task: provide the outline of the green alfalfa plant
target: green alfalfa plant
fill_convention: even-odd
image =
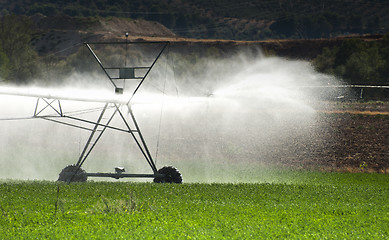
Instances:
[[[62,213],[64,212],[63,205],[63,201],[59,198],[60,196],[60,185],[57,185],[56,198],[56,200],[54,204],[54,217],[58,216],[57,215],[58,210],[60,209]]]
[[[137,205],[137,202],[136,202],[132,192],[131,192],[128,199],[124,201],[124,204],[122,206],[122,210],[124,210],[124,212],[133,212],[141,209],[142,205],[140,206]]]
[[[114,213],[132,213],[137,211],[141,211],[143,209],[143,205],[139,205],[135,199],[132,192],[131,191],[128,198],[124,199],[114,200],[107,198],[103,196],[97,204],[92,208],[91,212],[94,213],[103,213],[107,214]]]
[[[61,192],[60,185],[57,185],[56,198],[55,197],[54,208],[54,217],[56,217],[58,212],[60,211],[62,214],[62,216],[65,212],[64,204],[64,200],[60,198]]]
[[[1,204],[0,207],[1,215],[5,217],[8,217],[8,215],[6,211]]]
[[[362,161],[359,166],[359,168],[363,171],[367,170],[368,166],[368,164],[364,161]]]

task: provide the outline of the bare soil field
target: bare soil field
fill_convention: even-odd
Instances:
[[[326,105],[326,108],[318,110],[320,115],[320,126],[327,126],[314,130],[315,134],[308,138],[305,144],[305,149],[310,149],[301,154],[302,168],[318,167],[328,171],[357,172],[370,172],[389,173],[389,153],[388,149],[389,141],[389,102],[372,102],[368,103],[356,102],[334,102]]]

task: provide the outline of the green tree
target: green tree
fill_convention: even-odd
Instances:
[[[369,22],[367,24],[367,31],[371,33],[374,33],[379,32],[380,26],[380,22],[381,22],[379,17],[377,16],[373,19],[369,20]]]
[[[2,49],[0,45],[0,81],[1,81],[6,78],[7,78],[8,74],[8,66],[9,62],[8,58],[4,52],[3,53]]]
[[[356,52],[350,56],[345,65],[346,71],[344,76],[348,81],[350,83],[379,83],[380,78],[379,71],[384,63],[382,57],[380,56],[377,48],[369,48],[364,51],[360,52]]]
[[[389,66],[389,33],[383,38],[382,42],[364,42],[358,39],[351,39],[343,42],[341,46],[330,49],[328,48],[323,49],[323,51],[313,62],[315,69],[321,72],[329,74],[333,74],[341,78],[346,82],[350,84],[388,84]]]
[[[327,74],[334,74],[334,65],[338,48],[334,48],[332,49],[328,48],[324,48],[322,54],[319,55],[314,59],[313,64],[316,70]]]
[[[389,84],[389,33],[387,33],[383,38],[383,40],[381,44],[380,53],[383,59],[383,66],[381,70],[382,82],[386,84]]]
[[[348,28],[349,31],[355,33],[362,33],[364,26],[363,20],[361,16],[359,15],[353,15],[351,16],[350,16],[347,22]]]
[[[366,48],[365,44],[362,40],[358,39],[351,39],[343,42],[336,55],[335,63],[334,63],[336,66],[345,65],[347,61],[351,55],[357,52],[359,52]]]
[[[25,16],[8,15],[1,18],[0,21],[0,43],[3,48],[3,51],[9,60],[9,64],[7,65],[8,71],[8,79],[16,83],[25,83],[29,79],[38,76],[39,70],[38,56],[35,50],[32,49],[31,45],[32,25],[30,19]]]
[[[292,36],[296,33],[297,29],[298,22],[297,19],[294,14],[286,13],[284,13],[277,21],[270,26],[270,29],[275,32],[285,36],[288,37]]]

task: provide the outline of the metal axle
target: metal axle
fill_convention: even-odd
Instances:
[[[109,177],[117,179],[122,178],[130,177],[131,178],[150,178],[161,177],[161,178],[165,177],[165,174],[127,174],[109,173],[87,173],[87,176],[90,177]]]

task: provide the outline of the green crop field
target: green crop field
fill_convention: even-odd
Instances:
[[[0,239],[266,239],[389,239],[389,175],[360,173],[327,173],[294,171],[288,172],[279,172],[280,176],[277,180],[259,183],[211,184],[191,183],[179,184],[164,184],[121,182],[92,182],[71,184],[43,181],[18,181],[4,180],[0,182]]]

